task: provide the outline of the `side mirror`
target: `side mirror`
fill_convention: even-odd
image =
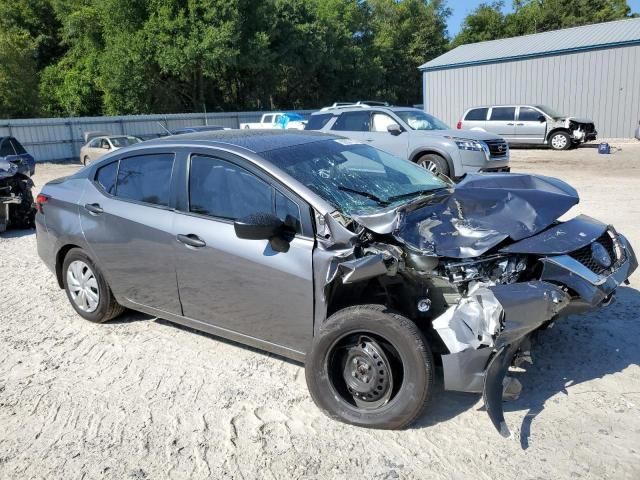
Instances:
[[[546,117],[543,115],[541,115],[538,117],[538,121],[541,123],[545,123],[546,121]]]
[[[387,126],[387,131],[392,135],[396,136],[400,135],[403,131],[401,127],[398,124],[394,123]]]
[[[269,213],[256,213],[247,216],[234,222],[234,229],[238,238],[250,240],[269,240],[272,248],[276,251],[281,252],[287,252],[289,249],[289,243],[293,237],[293,235],[282,220]]]

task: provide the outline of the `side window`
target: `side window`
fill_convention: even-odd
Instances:
[[[490,121],[514,121],[515,117],[515,107],[494,107],[491,112]]]
[[[273,211],[272,187],[250,172],[232,163],[217,158],[201,156],[192,156],[189,178],[189,210],[192,212],[232,220],[239,219],[251,214]]]
[[[9,140],[12,144],[15,151],[17,155],[22,155],[27,153],[23,146],[14,138],[10,138]]]
[[[90,148],[99,148],[101,140],[100,138],[96,138],[91,141],[89,145]]]
[[[388,133],[387,128],[389,125],[397,123],[394,119],[387,115],[382,113],[374,113],[372,116],[372,122],[371,131],[376,132],[383,132]]]
[[[116,190],[116,177],[118,162],[112,162],[98,169],[96,175],[95,179],[98,184],[109,194],[114,195]]]
[[[263,123],[272,123],[273,121],[273,115],[265,115],[263,119]]]
[[[359,111],[355,112],[345,112],[340,115],[331,130],[340,131],[358,131],[362,132],[369,131],[370,117],[370,111]]]
[[[539,118],[542,114],[534,108],[528,107],[520,107],[518,116],[518,120],[525,121],[539,121]]]
[[[305,127],[305,130],[319,130],[323,128],[334,115],[330,113],[325,114],[316,114],[310,116],[308,122]]]
[[[111,147],[108,140],[106,139],[102,139],[100,143],[100,148],[106,149],[110,149]]]
[[[0,145],[0,157],[5,157],[11,155],[15,155],[15,152],[11,144],[8,139],[4,139],[4,140]]]
[[[301,233],[302,230],[301,225],[301,220],[300,211],[298,205],[278,191],[275,191],[275,208],[276,216],[284,222],[287,226],[291,228],[297,233]]]
[[[174,159],[174,154],[150,154],[126,158],[120,161],[117,178],[116,196],[126,199],[163,206],[168,206],[169,202],[170,185]]]
[[[487,116],[488,108],[477,108],[469,111],[465,117],[464,120],[473,121],[482,121],[486,120]]]

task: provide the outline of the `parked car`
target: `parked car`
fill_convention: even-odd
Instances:
[[[17,166],[17,172],[24,174],[31,177],[35,172],[35,160],[33,156],[27,152],[20,142],[15,137],[9,136],[4,137],[0,137],[0,161],[7,162]]]
[[[81,162],[85,165],[95,161],[110,152],[116,150],[144,141],[139,137],[127,135],[111,135],[107,134],[97,135],[92,135],[93,132],[87,132],[85,135],[85,143],[80,151],[80,156]]]
[[[461,132],[453,130],[439,119],[420,110],[408,107],[386,107],[361,105],[342,106],[314,113],[309,119],[306,129],[337,134],[356,141],[365,142],[399,157],[412,161],[434,173],[438,173],[455,178],[460,177],[469,172],[486,172],[509,171],[509,151],[507,143],[496,135],[483,132]]]
[[[117,151],[73,175],[46,184],[38,198],[37,251],[80,316],[92,322],[106,322],[129,308],[305,362],[306,379],[313,400],[333,418],[365,427],[402,428],[419,417],[432,393],[436,362],[442,365],[445,389],[483,393],[489,417],[502,434],[508,434],[502,410],[503,391],[512,396],[519,392],[517,380],[505,376],[512,363],[521,364],[532,333],[560,316],[609,304],[618,286],[637,268],[636,256],[625,237],[606,224],[583,215],[564,222],[557,219],[578,202],[577,191],[558,179],[522,174],[469,175],[457,185],[443,181],[426,170],[366,144],[315,132],[253,132],[231,131],[167,137]]]
[[[33,183],[30,177],[35,173],[35,160],[14,137],[0,137],[0,233],[11,227],[20,228],[26,228],[33,227],[35,212],[33,205],[33,197],[31,191]]]
[[[221,126],[211,125],[199,125],[197,126],[191,126],[183,127],[175,129],[170,132],[171,135],[176,135],[188,133],[211,131],[229,130],[231,128]]]
[[[275,113],[268,113],[262,115],[260,122],[240,123],[240,129],[283,129],[304,130],[306,122],[303,117],[298,114],[292,113],[277,112]]]
[[[500,105],[496,106],[475,107],[468,109],[457,124],[457,129],[486,131],[500,135],[511,144],[546,144],[555,150],[563,150],[597,138],[597,133],[593,120],[573,117],[557,113],[552,108],[542,105]]]

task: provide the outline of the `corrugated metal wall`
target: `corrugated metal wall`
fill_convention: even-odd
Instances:
[[[640,46],[615,48],[524,60],[474,66],[427,72],[423,73],[424,103],[427,111],[454,126],[468,107],[505,103],[545,104],[564,114],[594,119],[600,138],[632,138],[640,117]]]
[[[103,131],[115,134],[135,135],[145,139],[154,138],[165,133],[160,123],[169,131],[180,127],[205,124],[205,114],[190,114],[146,115],[106,117],[88,117],[0,120],[0,136],[15,136],[38,161],[57,161],[78,159],[80,149],[83,143],[83,131]],[[238,128],[240,123],[259,121],[263,112],[227,112],[223,113],[206,113],[206,124]],[[306,118],[313,110],[295,111]]]

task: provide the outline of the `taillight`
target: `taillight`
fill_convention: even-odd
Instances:
[[[47,195],[41,193],[37,195],[35,202],[35,209],[39,212],[43,213],[43,208],[44,204],[48,201],[50,197]]]
[[[457,123],[457,129],[462,129],[462,123],[460,119]]]

